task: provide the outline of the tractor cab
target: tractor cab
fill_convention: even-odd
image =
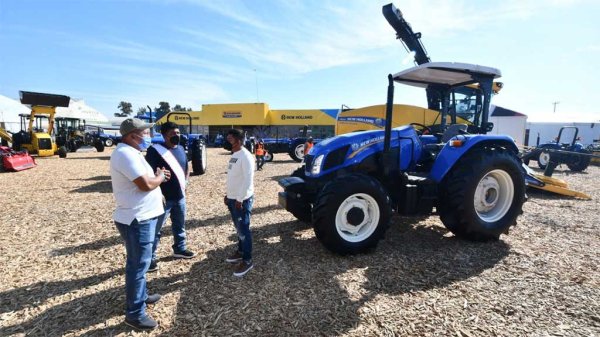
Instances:
[[[421,127],[421,131],[427,131],[432,134],[439,134],[439,140],[443,139],[442,134],[448,130],[448,125],[459,124],[466,125],[462,128],[452,128],[476,134],[485,134],[493,129],[493,124],[488,121],[489,111],[492,94],[501,88],[502,83],[493,81],[501,76],[501,71],[495,68],[463,63],[445,62],[430,62],[403,71],[393,75],[393,80],[399,83],[424,88],[427,95],[428,109],[437,111],[438,115],[433,125],[425,126],[416,123],[412,124]]]

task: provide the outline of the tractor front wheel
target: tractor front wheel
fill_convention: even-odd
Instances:
[[[274,158],[273,154],[270,152],[266,152],[264,155],[264,160],[267,162],[272,162]]]
[[[305,144],[301,143],[295,146],[289,154],[292,159],[297,162],[302,162],[302,161],[304,157],[304,145]]]
[[[113,140],[110,138],[106,138],[104,141],[104,143],[105,147],[109,147],[113,146]]]
[[[437,208],[441,219],[445,226],[457,236],[471,240],[478,241],[497,240],[502,233],[506,233],[510,227],[516,224],[517,217],[521,214],[525,196],[525,181],[517,158],[507,151],[499,149],[477,149],[469,153],[455,165],[440,186],[440,196]]]
[[[105,148],[105,145],[103,141],[99,139],[97,141],[96,139],[94,146],[98,153],[99,152],[104,152]]]
[[[541,151],[537,159],[538,167],[541,169],[545,169],[548,164],[550,161],[550,154],[549,152]]]
[[[347,176],[339,177],[327,184],[319,194],[312,213],[312,223],[316,236],[325,247],[331,251],[343,255],[361,253],[374,248],[383,237],[389,225],[391,214],[391,203],[387,193],[377,179],[361,174],[353,174]]]

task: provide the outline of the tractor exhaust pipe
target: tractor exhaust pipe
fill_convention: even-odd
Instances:
[[[385,179],[390,179],[390,170],[392,166],[392,155],[390,150],[391,136],[391,130],[393,107],[393,102],[394,90],[393,77],[390,73],[388,76],[388,87],[386,107],[385,123],[384,138],[384,147],[381,159],[383,171],[383,175]]]
[[[386,107],[385,123],[384,140],[384,153],[389,153],[390,151],[391,134],[391,130],[393,107],[393,102],[394,90],[393,77],[390,73],[388,76],[388,87]]]

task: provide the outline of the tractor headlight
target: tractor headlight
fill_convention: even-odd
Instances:
[[[318,175],[319,174],[321,170],[321,166],[325,155],[321,154],[313,161],[311,170],[311,174],[316,175]]]

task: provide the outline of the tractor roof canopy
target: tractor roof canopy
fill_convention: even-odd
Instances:
[[[445,62],[430,62],[400,72],[393,75],[394,81],[404,84],[425,88],[431,85],[438,85],[450,87],[462,86],[478,82],[483,78],[488,78],[492,79],[501,77],[501,71],[495,68],[465,63]]]

